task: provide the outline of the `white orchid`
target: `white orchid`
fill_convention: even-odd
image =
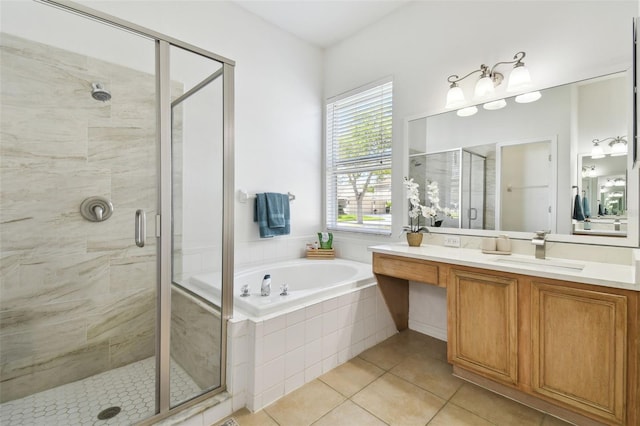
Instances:
[[[413,178],[409,179],[405,177],[404,184],[407,190],[407,198],[410,204],[409,213],[410,225],[404,227],[404,231],[414,232],[428,231],[428,228],[420,226],[420,216],[426,218],[430,218],[432,222],[437,220],[440,211],[446,216],[451,217],[457,217],[457,209],[448,207],[442,208],[440,205],[438,182],[432,181],[427,184],[427,195],[430,205],[426,206],[420,204],[419,184],[413,181]],[[417,218],[417,226],[412,222]]]
[[[405,176],[404,184],[407,191],[407,199],[409,200],[410,206],[409,211],[410,225],[404,227],[404,230],[410,232],[415,233],[423,231],[428,231],[426,227],[420,227],[420,216],[427,218],[431,212],[430,207],[427,207],[420,204],[419,188],[419,184],[413,181],[413,179],[407,179]],[[415,218],[417,221],[417,225],[413,224]]]

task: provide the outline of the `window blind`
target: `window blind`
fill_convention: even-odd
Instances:
[[[392,142],[392,81],[388,81],[364,88],[346,96],[328,101],[326,115],[326,229],[391,234],[391,164]]]

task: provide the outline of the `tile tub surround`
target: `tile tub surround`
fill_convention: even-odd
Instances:
[[[0,54],[1,99],[0,178],[2,185],[0,294],[0,401],[7,401],[144,359],[154,354],[156,264],[154,239],[150,238],[143,249],[133,245],[133,219],[136,208],[143,208],[151,218],[156,208],[155,127],[155,79],[152,75],[2,33]],[[113,216],[105,222],[95,223],[84,220],[79,213],[80,202],[94,194],[111,198],[115,208]],[[113,95],[111,102],[98,102],[91,97],[91,84],[100,80]]]
[[[240,409],[239,401],[245,400],[247,409],[256,411],[352,358],[368,348],[396,333],[395,327],[384,301],[376,285],[367,287],[273,317],[261,320],[246,319],[246,337],[243,341],[242,333],[230,332],[231,340],[230,390],[238,401],[234,403],[234,409]],[[241,348],[249,355],[243,358]],[[235,328],[242,329],[238,324],[233,324]]]

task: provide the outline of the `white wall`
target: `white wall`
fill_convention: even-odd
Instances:
[[[630,68],[631,34],[632,18],[638,14],[638,1],[555,1],[551,2],[529,1],[450,1],[426,1],[411,3],[325,52],[325,99],[388,75],[394,76],[394,165],[393,169],[394,191],[393,206],[400,206],[404,203],[401,185],[408,149],[404,144],[404,119],[411,116],[436,114],[444,111],[445,96],[448,89],[447,77],[452,74],[463,75],[484,63],[490,66],[499,61],[509,60],[517,51],[526,51],[525,62],[529,69],[536,88],[546,88]],[[433,294],[413,285],[409,321],[416,329],[438,337],[446,334],[446,316],[428,309],[428,305],[439,306],[443,301],[443,294]],[[403,219],[396,208],[392,238],[369,239],[370,243],[397,240]],[[462,87],[468,93],[475,80],[470,78]],[[574,169],[568,175],[577,176]],[[334,237],[340,242],[341,235]]]
[[[300,257],[307,237],[321,229],[321,147],[323,56],[322,50],[292,36],[230,2],[220,1],[205,2],[201,1],[82,1],[83,4],[162,33],[231,59],[235,61],[235,188],[242,188],[250,192],[291,192],[297,196],[291,207],[291,236],[260,241],[257,225],[253,223],[253,203],[235,203],[236,266],[275,258]]]
[[[325,65],[325,97],[333,96],[386,75],[394,75],[394,143],[395,151],[393,180],[400,183],[404,172],[401,167],[405,160],[403,118],[420,114],[436,114],[444,111],[444,103],[448,85],[446,79],[451,74],[463,75],[485,63],[491,65],[499,61],[509,60],[517,51],[526,51],[525,63],[530,70],[536,88],[544,88],[625,69],[630,66],[631,32],[632,18],[638,10],[637,1],[569,1],[539,2],[535,1],[441,2],[428,1],[411,3],[338,45],[327,50]],[[402,205],[402,194],[397,184],[393,204]],[[396,236],[403,220],[394,218]],[[470,82],[465,82],[462,86],[468,92]]]

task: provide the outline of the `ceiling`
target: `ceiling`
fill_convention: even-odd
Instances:
[[[322,48],[329,47],[356,33],[356,32],[388,15],[405,4],[410,0],[244,0],[234,0],[239,6],[284,30],[312,44]]]

